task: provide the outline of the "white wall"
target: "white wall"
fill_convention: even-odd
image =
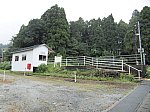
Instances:
[[[37,67],[41,64],[46,64],[47,66],[48,54],[48,48],[45,46],[40,46],[36,48],[33,50],[33,58],[34,56],[33,61],[33,66],[36,67]],[[39,55],[45,55],[46,57],[46,61],[40,61],[39,59]]]
[[[12,69],[10,70],[14,71],[33,71],[33,51],[27,51],[25,52],[24,52],[13,54],[12,59]],[[22,55],[26,55],[26,60],[22,61]],[[27,64],[31,63],[29,64],[31,64],[31,69],[29,70],[27,68]],[[19,56],[19,61],[15,61],[15,56]]]
[[[19,53],[17,53],[13,54],[12,59],[12,69],[10,70],[14,71],[33,71],[33,67],[37,67],[41,64],[46,64],[47,66],[48,54],[48,48],[45,46],[41,45],[39,46],[36,48],[35,48],[32,50]],[[39,55],[45,55],[46,57],[46,61],[40,61],[39,59]],[[26,55],[26,60],[22,61],[22,55]],[[27,64],[31,64],[31,69],[29,70],[27,68]],[[19,56],[19,61],[15,61],[15,56]]]

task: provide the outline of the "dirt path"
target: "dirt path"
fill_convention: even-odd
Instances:
[[[81,83],[76,83],[62,80],[58,80],[50,78],[45,79],[43,78],[39,78],[24,76],[26,77],[20,76],[11,76],[7,75],[6,77],[7,81],[5,82],[2,81],[2,76],[0,73],[0,112],[99,112],[104,110],[111,106],[130,91],[136,86],[132,84],[126,84],[104,83],[92,83],[92,81]]]

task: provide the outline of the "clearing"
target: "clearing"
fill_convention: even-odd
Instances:
[[[126,95],[137,86],[137,84],[129,83],[104,82],[100,81],[80,80],[76,80],[79,82],[75,83],[68,79],[63,78],[45,77],[26,76],[12,75],[6,75],[6,80],[4,83],[2,80],[3,75],[1,73],[0,75],[0,112],[98,112],[103,111],[109,108],[115,103],[117,102]]]

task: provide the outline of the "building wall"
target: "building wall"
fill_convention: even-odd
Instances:
[[[11,70],[14,71],[31,71],[31,72],[33,71],[33,67],[37,67],[41,64],[46,64],[47,66],[48,54],[48,48],[45,46],[41,46],[43,45],[39,46],[38,47],[33,49],[34,50],[22,52],[13,54],[12,59],[12,66]],[[46,56],[46,60],[44,61],[39,60],[39,55],[43,55]],[[26,55],[26,60],[22,61],[22,55]],[[31,69],[29,69],[31,70],[27,69],[27,64],[31,64]],[[15,56],[19,56],[19,61],[15,61]]]
[[[33,51],[28,51],[24,52],[13,54],[12,59],[12,69],[10,70],[15,71],[33,71],[33,66],[32,68],[33,62]],[[26,55],[26,60],[22,61],[22,55]],[[31,64],[31,69],[29,69],[31,70],[27,69],[27,64]],[[15,56],[19,56],[19,61],[15,61]]]
[[[34,67],[37,67],[41,64],[46,64],[47,66],[48,54],[48,48],[45,46],[40,46],[36,48],[33,50],[33,55],[34,59],[33,64]],[[41,55],[46,56],[46,60],[44,61],[39,60],[39,55]]]

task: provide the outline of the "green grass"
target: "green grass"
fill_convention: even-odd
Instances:
[[[146,74],[146,78],[149,78],[150,80],[150,66],[148,66],[147,69]]]
[[[132,75],[122,74],[121,73],[120,77],[112,77],[102,75],[107,73],[104,72],[106,71],[92,70],[78,70],[80,69],[73,70],[67,70],[63,68],[58,67],[60,66],[54,67],[53,64],[50,64],[46,66],[46,72],[42,73],[39,72],[41,71],[39,71],[35,73],[29,72],[31,73],[27,73],[25,74],[30,74],[34,76],[48,76],[55,77],[66,78],[70,78],[74,79],[76,73],[77,80],[78,79],[99,81],[106,81],[121,82],[135,82],[135,80],[134,80]],[[6,73],[9,74],[20,75],[24,75],[24,72],[12,72],[8,70],[6,70]],[[3,73],[4,71],[5,70],[0,70],[0,73]],[[41,70],[42,72],[44,71],[42,70]]]

